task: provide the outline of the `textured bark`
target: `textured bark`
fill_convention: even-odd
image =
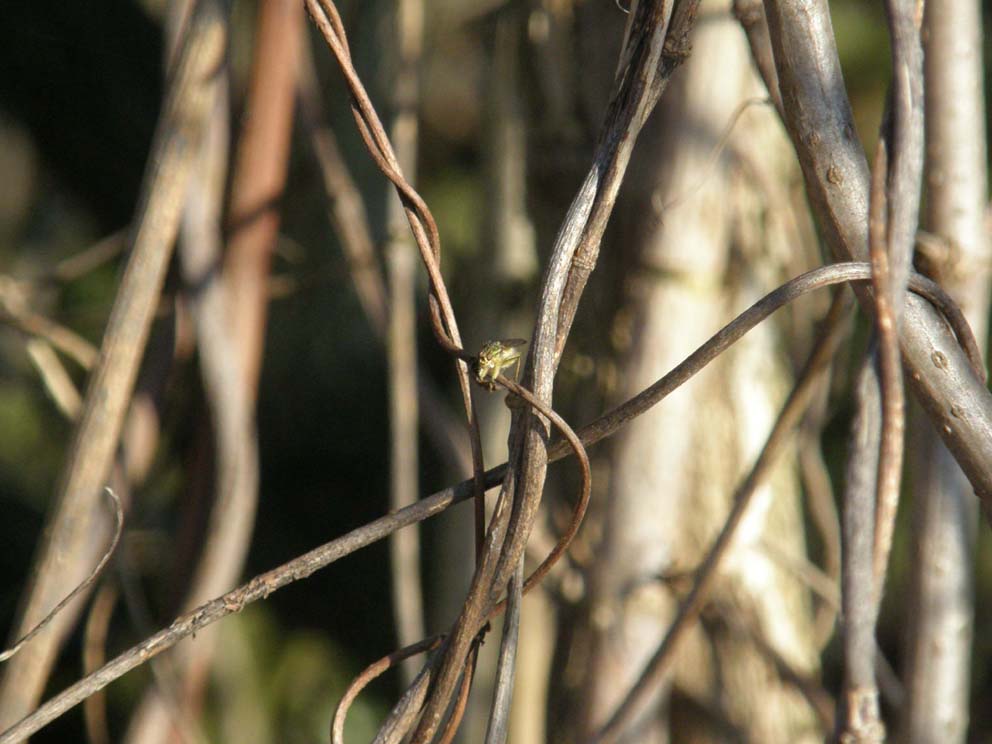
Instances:
[[[923,426],[910,444],[914,486],[913,573],[905,682],[907,699],[901,724],[904,741],[914,744],[937,741],[952,744],[965,741],[968,725],[970,663],[972,654],[973,592],[977,506],[970,484],[933,429],[917,416]],[[923,249],[920,264],[950,290],[965,312],[983,349],[987,338],[989,294],[988,239],[984,217],[987,183],[982,74],[981,6],[973,0],[932,0],[926,5],[926,43],[927,229],[942,241],[943,256]]]
[[[655,186],[642,213],[639,267],[628,273],[633,331],[617,397],[629,397],[670,368],[723,321],[776,281],[774,268],[787,261],[783,239],[791,233],[783,216],[764,212],[781,195],[762,192],[760,185],[789,177],[780,155],[788,146],[772,123],[770,109],[745,112],[720,157],[711,165],[714,150],[740,102],[758,94],[741,28],[728,21],[707,24],[697,29],[690,58],[654,130],[664,139],[654,164]],[[603,536],[592,576],[589,615],[592,637],[586,726],[601,724],[632,685],[665,634],[679,593],[661,577],[689,572],[698,564],[730,508],[727,499],[758,453],[786,391],[787,374],[774,329],[766,325],[651,413],[634,421],[620,437],[613,454]],[[803,675],[816,671],[817,662],[806,590],[761,547],[767,541],[789,555],[805,554],[795,477],[786,466],[765,487],[743,529],[704,624],[685,650],[674,682],[704,718],[672,710],[683,724],[670,732],[664,713],[666,690],[659,690],[657,706],[625,734],[624,742],[720,741],[714,719],[737,730],[745,741],[814,741],[821,737],[808,704],[775,673],[773,663],[748,635],[756,635]]]
[[[867,215],[869,174],[863,148],[856,135],[834,39],[828,4],[825,0],[765,0],[765,7],[784,107],[785,123],[803,168],[809,199],[825,240],[836,258],[862,260],[867,256]],[[920,298],[906,297],[900,343],[908,373],[907,380],[940,435],[968,477],[979,498],[992,505],[992,396],[931,306]],[[866,290],[857,290],[863,306],[871,308]]]

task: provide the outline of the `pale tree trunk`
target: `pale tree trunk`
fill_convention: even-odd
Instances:
[[[776,284],[784,266],[793,267],[798,249],[783,184],[799,180],[771,107],[751,106],[742,114],[718,160],[712,157],[741,102],[763,93],[754,76],[744,35],[729,13],[697,27],[691,56],[662,103],[662,116],[653,123],[662,141],[658,156],[650,154],[655,183],[638,231],[639,262],[625,270],[629,289],[630,342],[621,366],[616,399],[625,399],[657,380],[738,311]],[[601,546],[595,550],[590,586],[585,730],[601,726],[633,684],[663,638],[686,580],[665,581],[667,577],[689,574],[698,565],[726,517],[731,495],[757,456],[788,390],[788,365],[781,336],[767,323],[753,332],[703,374],[627,427],[613,448]],[[794,687],[783,681],[767,649],[801,675],[816,674],[818,658],[807,591],[772,555],[805,556],[797,480],[792,463],[785,463],[762,488],[732,550],[704,620],[683,649],[674,683],[685,705],[665,704],[671,688],[659,689],[656,704],[625,735],[624,742],[721,741],[721,728],[746,741],[818,741],[823,734],[809,705]],[[726,5],[704,4],[702,12],[726,10]]]
[[[965,741],[968,725],[970,663],[972,653],[973,579],[978,502],[967,479],[921,412],[915,411],[920,432],[911,440],[914,513],[912,592],[905,681],[907,700],[901,722],[903,739],[908,742],[954,744]],[[936,277],[961,305],[984,351],[987,336],[989,292],[988,240],[984,218],[987,183],[982,73],[981,6],[973,0],[931,0],[926,9],[925,97],[926,101],[927,203],[926,228],[934,237],[921,245],[921,268]]]
[[[390,505],[395,511],[414,503],[418,497],[419,471],[416,324],[416,249],[402,205],[395,193],[387,193],[386,240],[385,257],[390,295],[387,338],[387,364],[389,383],[390,452]],[[390,135],[400,167],[411,185],[417,182],[419,70],[423,40],[423,3],[419,0],[397,0],[394,10],[395,71],[392,90],[394,111]],[[423,585],[420,568],[421,545],[419,526],[393,534],[390,541],[393,611],[399,647],[410,645],[425,637]],[[415,679],[421,663],[419,659],[409,658],[401,666],[403,685],[409,685]]]

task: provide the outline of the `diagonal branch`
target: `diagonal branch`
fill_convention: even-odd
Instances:
[[[99,357],[91,376],[82,413],[33,570],[33,582],[22,600],[22,613],[15,630],[18,635],[36,623],[70,587],[89,571],[110,528],[100,509],[99,498],[109,472],[177,232],[184,193],[212,101],[213,78],[226,47],[226,22],[211,3],[200,3],[195,13],[171,77],[134,224],[133,249],[107,325]],[[31,710],[42,693],[57,651],[76,618],[80,603],[76,602],[8,664],[0,691],[0,726],[14,721]]]

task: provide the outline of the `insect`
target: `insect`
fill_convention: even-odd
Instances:
[[[514,365],[514,377],[519,371],[519,366],[522,353],[522,348],[527,342],[522,339],[488,340],[483,346],[478,355],[475,368],[476,380],[484,387],[491,391],[496,391],[495,381],[504,369]]]

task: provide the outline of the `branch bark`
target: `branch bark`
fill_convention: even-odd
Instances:
[[[867,256],[867,230],[869,175],[864,153],[856,135],[840,69],[826,0],[765,0],[765,6],[785,113],[785,123],[799,156],[810,200],[830,249],[838,260],[864,260]],[[902,353],[915,392],[938,432],[963,469],[976,493],[986,504],[992,500],[992,396],[931,309],[918,299],[907,298],[901,340]],[[864,304],[870,303],[863,290],[858,295]]]
[[[908,611],[907,664],[904,679],[908,698],[900,723],[901,741],[917,744],[936,741],[961,744],[967,737],[974,606],[974,570],[977,509],[966,478],[935,432],[927,426],[911,443],[914,514],[911,603]],[[928,0],[925,12],[925,81],[927,176],[926,227],[950,249],[943,261],[928,260],[931,269],[960,304],[984,350],[988,327],[989,297],[989,240],[984,217],[988,187],[982,49],[982,5],[974,0]]]

